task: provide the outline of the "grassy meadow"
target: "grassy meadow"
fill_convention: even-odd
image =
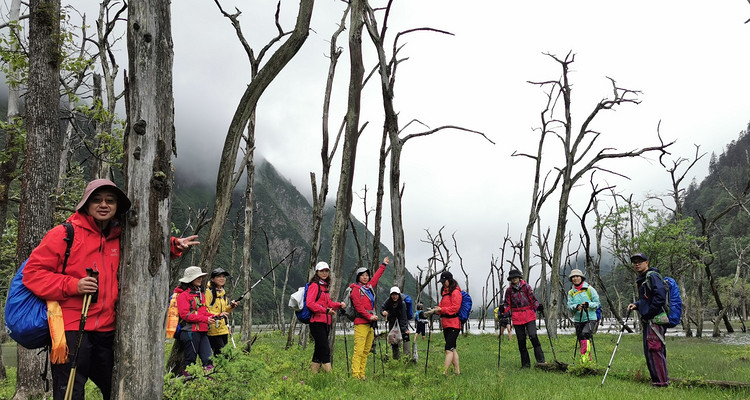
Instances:
[[[657,398],[664,399],[750,399],[750,389],[721,388],[705,381],[727,381],[750,382],[750,346],[723,344],[712,338],[667,338],[668,362],[670,377],[686,380],[664,389],[651,388],[642,352],[640,334],[623,335],[605,384],[600,384],[617,339],[615,334],[599,334],[594,337],[598,359],[594,374],[573,364],[574,340],[572,336],[561,336],[553,342],[559,362],[571,364],[567,372],[546,371],[539,369],[520,369],[520,360],[515,337],[509,342],[506,337],[502,341],[500,364],[498,369],[498,341],[495,335],[473,335],[458,338],[458,348],[461,364],[461,375],[441,375],[444,356],[442,334],[436,331],[431,337],[429,361],[425,375],[426,340],[419,342],[419,360],[416,364],[405,359],[388,361],[382,367],[379,356],[373,372],[373,354],[369,359],[366,382],[348,378],[343,339],[337,340],[333,373],[312,374],[308,369],[313,347],[284,350],[285,337],[279,333],[267,333],[259,337],[250,354],[241,354],[228,346],[225,356],[215,358],[215,371],[210,378],[200,377],[187,381],[169,376],[165,377],[164,399],[487,399],[566,399],[582,396],[588,400],[601,399],[630,399]],[[9,368],[9,378],[0,384],[0,399],[11,398],[15,381],[15,368]],[[553,356],[548,338],[540,335],[547,361],[553,361]],[[89,381],[88,400],[101,398],[96,388]],[[350,334],[347,339],[350,358],[353,342]],[[381,338],[381,350],[385,355],[387,344]],[[191,372],[200,376],[201,367],[195,366]]]

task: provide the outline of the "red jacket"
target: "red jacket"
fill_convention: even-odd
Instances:
[[[177,304],[180,320],[183,324],[181,329],[186,331],[203,332],[208,332],[208,319],[214,315],[207,310],[204,294],[200,289],[196,290],[184,290],[178,285],[173,292],[178,294],[177,300]]]
[[[529,284],[521,279],[518,289],[514,288],[511,284],[506,290],[503,304],[503,308],[506,313],[510,312],[513,325],[523,325],[536,319],[536,310],[539,304]]]
[[[373,276],[369,281],[367,285],[362,285],[357,282],[351,284],[350,286],[352,289],[350,298],[354,307],[358,314],[354,321],[354,325],[361,324],[368,324],[372,321],[368,318],[375,313],[375,306],[374,302],[366,292],[369,292],[374,300],[375,289],[378,282],[385,270],[387,264],[381,263],[380,266]]]
[[[461,324],[457,314],[458,314],[461,306],[462,300],[461,289],[457,285],[453,291],[449,293],[447,288],[443,288],[441,299],[439,303],[441,319],[442,328],[452,328],[461,329]],[[448,315],[455,315],[451,317],[445,317]]]
[[[329,308],[336,310],[341,309],[341,303],[332,301],[329,294],[329,284],[322,280],[318,280],[319,283],[311,283],[308,287],[306,299],[306,304],[307,306],[313,314],[310,320],[311,323],[316,322],[322,322],[330,325],[332,322],[332,317],[325,312]]]
[[[103,332],[115,330],[115,313],[118,296],[118,273],[120,258],[120,236],[122,228],[118,220],[114,220],[106,238],[90,216],[76,212],[66,220],[74,226],[74,238],[65,273],[62,275],[62,264],[66,247],[66,229],[61,225],[55,227],[46,234],[39,245],[33,250],[23,271],[23,284],[37,296],[45,300],[55,300],[59,302],[63,313],[65,330],[79,330],[83,296],[78,293],[78,281],[87,275],[86,268],[92,268],[99,272],[98,281],[99,288],[97,302],[91,304],[87,316],[85,330]],[[173,256],[180,254],[172,240],[171,252]]]

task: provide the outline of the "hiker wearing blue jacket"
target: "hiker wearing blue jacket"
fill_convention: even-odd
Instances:
[[[573,269],[569,275],[569,279],[573,286],[568,293],[567,308],[573,313],[573,317],[577,339],[580,344],[580,355],[583,363],[591,362],[591,345],[596,322],[597,324],[596,310],[600,306],[598,292],[585,281],[585,276],[581,270],[577,269]]]
[[[637,274],[638,301],[627,306],[629,310],[637,310],[641,316],[643,339],[643,349],[651,379],[652,387],[665,387],[669,385],[667,366],[665,337],[666,326],[654,323],[653,318],[663,312],[667,297],[667,290],[659,273],[658,269],[650,267],[648,257],[643,253],[636,253],[631,256],[631,261],[634,269]],[[650,271],[658,272],[649,275]]]

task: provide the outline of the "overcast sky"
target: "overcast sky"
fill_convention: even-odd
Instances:
[[[494,0],[394,0],[388,42],[402,29],[429,27],[452,32],[454,36],[423,32],[406,35],[400,56],[409,59],[399,66],[394,100],[402,126],[415,118],[432,128],[453,124],[483,132],[497,144],[493,145],[476,135],[449,131],[407,142],[402,156],[401,177],[405,186],[403,207],[407,265],[412,272],[432,254],[424,230],[456,235],[464,264],[472,274],[471,292],[478,300],[492,255],[498,255],[506,231],[517,241],[527,219],[533,171],[531,160],[510,156],[514,151],[534,153],[538,139],[539,114],[544,104],[544,91],[526,81],[557,80],[561,67],[543,52],[563,57],[570,51],[576,54],[571,76],[576,129],[598,101],[612,92],[609,76],[622,87],[642,91],[640,105],[626,105],[600,116],[593,128],[603,133],[598,144],[624,151],[657,144],[657,124],[665,141],[678,140],[671,150],[674,157],[693,157],[696,143],[704,153],[719,152],[750,122],[750,54],[747,50],[750,43],[750,6],[745,1],[641,0],[622,2],[595,0],[560,1],[556,0],[502,1]],[[218,160],[230,120],[250,78],[249,62],[230,24],[211,0],[173,0],[174,82],[178,155],[176,162],[181,173],[215,182]],[[309,172],[320,174],[321,110],[327,68],[329,39],[340,19],[343,3],[335,0],[317,0],[310,35],[301,51],[263,95],[258,107],[256,153],[274,164],[305,196],[310,196]],[[359,142],[354,191],[368,187],[374,200],[382,117],[379,83],[374,81],[365,89],[362,120],[370,122]],[[667,192],[669,176],[652,157],[606,164],[633,179],[629,180],[600,174],[599,178],[638,198]],[[244,32],[256,52],[273,36],[275,1],[221,1],[227,11],[239,7]],[[331,129],[335,132],[345,112],[348,60],[346,33],[338,41],[343,48],[331,117]],[[299,1],[282,2],[282,27],[292,30]],[[365,63],[368,69],[375,63],[369,38],[365,36]],[[559,142],[550,141],[544,155],[551,160],[560,154]],[[708,156],[690,175],[699,181],[706,175]],[[384,223],[384,243],[392,248],[387,210]],[[336,192],[339,163],[334,164],[330,193]],[[364,208],[356,196],[352,212],[362,220]],[[577,190],[580,198],[588,196],[588,179]],[[552,226],[555,217],[548,210],[543,223]],[[414,125],[406,134],[424,129]],[[556,201],[551,200],[546,208],[554,210]]]

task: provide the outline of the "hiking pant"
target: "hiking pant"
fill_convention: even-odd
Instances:
[[[591,346],[593,342],[592,338],[594,329],[597,322],[595,319],[591,321],[579,322],[575,322],[576,337],[580,344],[580,351],[581,361],[585,363],[591,361]]]
[[[665,338],[666,328],[664,325],[658,325],[650,322],[642,325],[643,335],[643,345],[644,353],[648,369],[650,374],[652,386],[669,386],[669,381],[667,368],[666,351],[666,346],[659,337]],[[658,332],[659,336],[654,332],[654,328]]]
[[[365,378],[365,372],[368,356],[374,340],[374,329],[368,324],[358,324],[354,326],[354,347],[352,359],[352,377],[361,379]]]
[[[189,365],[194,364],[198,356],[201,358],[202,365],[205,367],[212,365],[211,356],[211,347],[209,343],[208,337],[206,332],[181,331],[178,338],[183,342],[184,350],[183,370]]]
[[[452,351],[456,349],[457,343],[457,339],[460,333],[460,329],[454,328],[444,328],[443,333],[445,341],[445,345],[444,347],[445,351]]]
[[[87,380],[91,379],[101,391],[104,400],[110,399],[112,380],[112,373],[114,365],[113,344],[115,332],[92,332],[84,331],[76,362],[76,371],[72,399],[83,400],[85,393],[84,387]],[[66,331],[65,336],[70,352],[66,364],[51,364],[51,370],[53,381],[53,399],[64,399],[73,360],[76,356],[75,347],[77,343],[78,331]]]
[[[223,347],[227,345],[228,341],[228,334],[221,335],[207,336],[214,356],[220,354]]]
[[[312,363],[326,364],[331,362],[330,355],[330,348],[328,338],[330,327],[327,323],[321,322],[311,322],[309,328],[310,334],[313,338],[314,342],[314,350],[312,358]]]
[[[526,340],[527,334],[533,346],[535,358],[537,363],[544,363],[545,359],[536,330],[536,321],[532,320],[525,324],[521,325],[514,325],[520,354],[522,367],[530,367],[530,360],[528,351],[526,345]]]

